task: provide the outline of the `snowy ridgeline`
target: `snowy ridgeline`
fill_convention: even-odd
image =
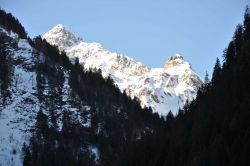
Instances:
[[[101,69],[103,77],[107,77],[110,76],[122,91],[126,91],[130,96],[139,98],[143,106],[151,107],[155,113],[156,111],[161,115],[166,115],[171,110],[175,115],[180,107],[181,109],[187,100],[192,101],[196,96],[197,91],[203,82],[198,75],[192,70],[191,65],[187,62],[179,55],[172,56],[169,60],[167,60],[163,68],[152,69],[126,56],[111,52],[107,50],[98,43],[88,43],[84,42],[73,34],[69,29],[60,24],[44,34],[43,38],[47,40],[50,44],[58,46],[60,51],[64,50],[69,57],[73,60],[77,57],[82,65],[83,64],[86,69],[94,68]]]
[[[12,64],[11,69],[10,85],[7,90],[9,95],[6,97],[1,91],[0,96],[0,165],[3,166],[11,165],[16,166],[22,165],[23,156],[22,155],[22,148],[24,143],[28,143],[31,135],[31,132],[35,125],[37,112],[41,110],[49,116],[45,105],[46,103],[40,101],[37,89],[37,77],[35,69],[36,64],[44,61],[44,55],[31,47],[27,40],[18,38],[18,35],[8,32],[1,28],[0,27],[0,32],[8,37],[12,43],[16,43],[16,46],[13,46],[9,43],[5,43],[5,47],[7,48],[8,56],[8,61]],[[83,111],[90,113],[91,107],[82,102],[78,99],[74,98],[75,103],[73,104],[68,102],[70,97],[71,89],[68,83],[68,72],[64,70],[64,81],[62,91],[63,92],[61,97],[64,103],[61,107],[54,105],[55,111],[60,120],[64,110],[72,112],[72,116],[75,116],[74,120],[77,120],[87,127],[90,127],[90,120],[85,117],[89,117],[88,115],[83,118],[77,110],[81,109]],[[98,149],[93,145],[89,146],[89,150],[96,158],[98,161],[99,155]],[[44,86],[43,98],[47,98],[51,95],[49,91],[47,83]],[[62,126],[61,121],[57,121],[59,128]]]

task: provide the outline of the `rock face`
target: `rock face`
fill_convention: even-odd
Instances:
[[[80,63],[87,69],[94,68],[101,69],[103,77],[107,77],[110,76],[121,91],[125,91],[131,95],[131,97],[138,97],[144,107],[151,107],[154,112],[157,112],[161,115],[165,115],[171,110],[175,115],[180,107],[181,109],[187,100],[193,100],[196,96],[198,88],[202,85],[202,81],[198,75],[193,71],[190,64],[183,59],[183,57],[177,54],[169,58],[165,63],[163,68],[150,68],[128,57],[115,53],[113,53],[103,48],[101,44],[97,43],[86,43],[76,36],[67,28],[60,24],[44,34],[43,38],[47,40],[50,44],[58,46],[60,51],[65,51],[74,63],[74,58],[78,58]]]

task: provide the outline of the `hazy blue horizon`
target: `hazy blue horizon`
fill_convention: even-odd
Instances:
[[[145,64],[150,67],[162,67],[164,63],[171,55],[180,54],[188,61],[192,64],[194,70],[203,78],[206,70],[211,74],[216,57],[221,57],[224,49],[226,48],[233,35],[236,25],[242,23],[245,7],[250,1],[248,0],[205,0],[201,2],[197,0],[182,1],[178,1],[171,0],[167,1],[161,0],[157,1],[149,0],[139,0],[135,1],[129,0],[124,1],[114,0],[99,1],[95,0],[90,1],[84,0],[65,1],[53,0],[54,1],[45,0],[41,1],[37,0],[24,0],[20,1],[10,0],[0,0],[1,8],[13,14],[23,25],[31,37],[42,35],[56,25],[60,23],[67,26],[86,42],[99,42],[107,49],[130,57]]]

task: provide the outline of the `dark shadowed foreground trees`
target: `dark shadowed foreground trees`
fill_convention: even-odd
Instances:
[[[250,165],[250,107],[250,34],[250,12],[248,7],[245,12],[244,24],[237,26],[233,39],[224,53],[224,61],[221,67],[220,62],[217,58],[211,82],[206,84],[204,89],[199,91],[196,101],[189,104],[186,114],[184,108],[184,114],[178,115],[169,134],[169,141],[166,146],[165,165],[181,165],[179,166],[188,165],[219,165]]]

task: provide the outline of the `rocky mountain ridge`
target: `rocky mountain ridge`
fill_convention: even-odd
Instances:
[[[126,91],[130,96],[139,98],[143,106],[151,107],[154,112],[157,112],[161,115],[165,115],[171,110],[175,115],[180,107],[181,109],[186,102],[195,99],[198,88],[202,85],[202,81],[198,75],[193,71],[191,65],[183,59],[183,57],[178,54],[170,57],[165,63],[163,68],[150,68],[141,63],[130,58],[117,53],[113,53],[104,48],[100,43],[86,43],[62,24],[59,24],[43,35],[43,38],[52,45],[57,45],[60,51],[65,51],[74,63],[74,58],[78,58],[80,63],[84,66],[85,69],[95,68],[101,70],[104,77],[110,76],[114,81],[115,84],[119,87],[121,91]]]

